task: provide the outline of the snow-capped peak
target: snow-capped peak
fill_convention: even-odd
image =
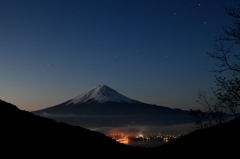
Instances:
[[[94,87],[88,91],[70,100],[67,104],[74,104],[87,102],[91,100],[92,101],[94,101],[98,103],[112,102],[116,102],[121,103],[121,102],[134,103],[138,102],[138,101],[131,99],[121,94],[116,91],[105,85],[99,85]]]

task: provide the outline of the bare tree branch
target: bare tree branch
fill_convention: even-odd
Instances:
[[[192,119],[195,123],[198,128],[205,128],[210,127],[216,124],[223,124],[226,120],[226,114],[231,114],[236,118],[240,113],[240,80],[238,77],[240,74],[240,52],[237,53],[232,51],[233,46],[240,44],[240,4],[238,8],[225,8],[227,13],[230,17],[234,18],[231,25],[223,27],[223,31],[224,35],[220,35],[219,37],[215,38],[215,42],[214,47],[215,52],[211,53],[207,53],[210,57],[219,61],[215,65],[217,69],[213,69],[212,72],[219,73],[228,72],[232,74],[232,78],[228,79],[224,77],[219,76],[215,76],[215,82],[218,89],[212,89],[213,93],[215,97],[207,98],[206,92],[199,92],[198,97],[198,103],[201,104],[204,109],[205,113],[203,113],[200,109],[194,110],[190,110]]]

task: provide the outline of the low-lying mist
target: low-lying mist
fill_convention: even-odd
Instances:
[[[90,116],[82,115],[76,115],[70,114],[66,115],[62,115],[48,114],[46,113],[42,115],[42,116],[53,119],[54,120],[58,122],[64,122],[68,124],[73,125],[80,126],[85,128],[103,133],[106,135],[115,134],[124,134],[130,136],[135,136],[138,134],[143,134],[147,135],[148,134],[159,133],[163,135],[184,135],[194,130],[194,124],[192,123],[174,124],[165,125],[167,124],[158,124],[158,122],[151,122],[147,123],[142,121],[147,121],[147,119],[135,120],[136,118],[131,117],[127,116],[100,116],[94,115]]]

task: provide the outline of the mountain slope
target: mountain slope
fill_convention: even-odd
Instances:
[[[221,158],[225,157],[229,158],[239,156],[239,148],[238,144],[240,141],[240,136],[239,138],[240,131],[239,127],[240,123],[240,117],[232,120],[226,123],[214,126],[210,128],[197,130],[192,132],[185,136],[172,142],[163,145],[159,147],[153,148],[151,150],[152,155],[161,153],[166,155],[171,158],[175,157],[184,156],[187,158]]]
[[[161,157],[176,158],[174,157],[197,158],[221,158],[225,157],[230,158],[235,158],[239,155],[238,150],[239,149],[238,144],[240,141],[240,131],[239,127],[240,121],[239,117],[224,124],[218,125],[211,128],[201,130],[197,130],[179,139],[155,148],[147,148],[133,147],[120,144],[100,133],[88,130],[81,127],[68,125],[63,123],[58,123],[53,120],[37,116],[25,111],[21,111],[15,106],[0,100],[0,104],[1,144],[2,144],[1,151],[2,155],[9,158],[16,157],[23,157],[27,158],[42,157],[48,158],[52,157],[56,158],[61,157],[71,158],[76,157],[83,158],[87,157],[91,158],[96,157],[112,158],[116,156],[129,158],[134,157],[148,158]]]
[[[1,142],[2,146],[1,151],[3,153],[7,153],[9,158],[13,155],[29,157],[34,158],[34,156],[38,157],[42,156],[43,157],[75,157],[77,156],[86,158],[86,156],[90,158],[95,157],[100,157],[113,158],[112,154],[117,154],[121,156],[125,156],[126,154],[118,153],[122,151],[130,155],[136,156],[135,155],[140,153],[143,155],[147,153],[146,149],[142,148],[136,148],[121,144],[98,132],[93,131],[80,127],[76,126],[72,126],[64,123],[58,123],[53,120],[35,115],[29,112],[19,110],[17,107],[9,103],[0,100],[0,110],[1,114],[0,118],[1,130],[1,135],[2,139]]]

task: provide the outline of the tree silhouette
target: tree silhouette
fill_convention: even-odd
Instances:
[[[212,125],[212,121],[215,121],[215,124],[220,124],[226,121],[224,114],[231,114],[237,117],[239,113],[240,99],[240,80],[238,77],[240,74],[240,54],[239,50],[240,40],[240,4],[238,8],[225,8],[228,15],[233,18],[232,23],[228,26],[223,27],[223,33],[225,34],[219,36],[215,38],[214,51],[213,53],[207,53],[209,57],[217,60],[218,62],[214,65],[217,67],[210,71],[217,73],[215,76],[215,81],[217,88],[215,89],[211,88],[215,97],[207,99],[206,92],[199,92],[199,98],[198,102],[203,106],[205,110],[208,114],[203,118],[201,122],[205,121],[205,126],[203,125],[199,128],[208,127]],[[190,116],[195,119],[196,113],[202,113],[202,110],[191,110]],[[226,78],[223,75],[223,73],[228,73]],[[233,48],[238,48],[234,50]],[[194,123],[197,124],[197,122]]]

